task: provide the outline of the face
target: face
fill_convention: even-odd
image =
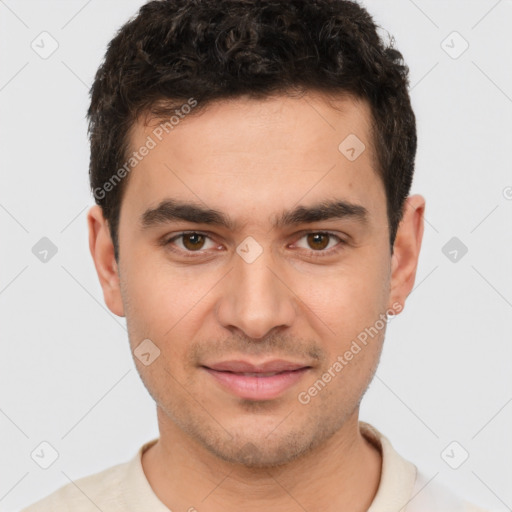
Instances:
[[[370,110],[366,103],[349,98],[339,99],[334,109],[321,95],[311,93],[301,99],[283,96],[259,100],[243,98],[213,103],[200,112],[186,116],[168,132],[154,131],[157,124],[135,124],[131,136],[132,148],[141,148],[151,137],[156,144],[131,172],[123,199],[119,225],[120,260],[116,265],[109,233],[98,206],[89,212],[90,245],[109,309],[127,319],[130,343],[141,378],[159,408],[160,427],[171,426],[220,459],[257,467],[287,463],[335,435],[355,413],[377,367],[384,337],[386,313],[399,313],[413,283],[422,232],[422,197],[411,197],[391,255],[385,191],[375,169],[370,129]]]

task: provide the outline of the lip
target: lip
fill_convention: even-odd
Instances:
[[[242,361],[227,361],[208,366],[203,366],[204,370],[212,376],[224,389],[241,398],[252,400],[269,400],[274,399],[299,382],[312,367],[281,360],[274,360],[258,365]],[[264,375],[272,372],[274,375]],[[243,375],[248,373],[254,375]]]
[[[218,371],[227,371],[235,373],[257,373],[280,372],[297,370],[297,369],[309,367],[309,365],[279,359],[275,359],[258,364],[254,364],[243,360],[230,360],[209,364],[204,366],[210,369]]]

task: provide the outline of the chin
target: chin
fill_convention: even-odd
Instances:
[[[251,469],[265,469],[279,467],[290,463],[309,450],[308,449],[300,448],[294,445],[281,445],[275,448],[269,447],[268,442],[263,440],[259,443],[247,442],[237,449],[232,447],[225,451],[219,450],[219,447],[215,447],[213,453],[218,457],[228,462],[241,465]]]

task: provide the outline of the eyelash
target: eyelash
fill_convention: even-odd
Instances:
[[[302,232],[299,240],[310,234],[320,234],[335,238],[338,240],[338,244],[328,250],[307,250],[308,256],[315,258],[321,258],[333,255],[342,250],[342,246],[346,245],[347,242],[334,233],[327,231],[308,231],[306,232]],[[204,251],[199,250],[197,251],[192,251],[174,248],[172,242],[186,235],[197,234],[210,239],[212,238],[206,233],[199,231],[185,231],[177,234],[168,239],[163,241],[163,245],[170,247],[172,251],[191,258],[199,257]]]

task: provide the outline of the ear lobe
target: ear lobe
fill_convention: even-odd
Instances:
[[[89,247],[103,292],[105,302],[110,311],[118,316],[124,316],[124,310],[121,294],[118,267],[114,254],[114,249],[109,228],[108,223],[103,216],[103,211],[99,205],[94,205],[89,211],[87,217],[89,236]]]
[[[407,297],[413,289],[417,268],[424,228],[424,221],[425,199],[419,195],[414,195],[407,198],[404,207],[404,212],[403,217],[398,227],[397,233],[393,247],[393,252],[391,264],[391,284],[390,303],[400,303],[403,309],[404,304]]]

